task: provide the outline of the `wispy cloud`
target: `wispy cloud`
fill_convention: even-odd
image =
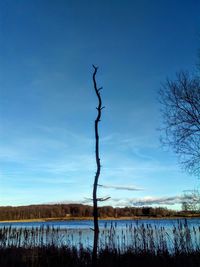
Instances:
[[[148,148],[152,148],[150,149],[156,148],[157,150],[158,146],[158,142],[156,142],[155,137],[150,136],[147,134],[145,134],[133,137],[132,135],[128,134],[124,134],[116,133],[116,132],[101,138],[101,140],[102,144],[109,145],[113,145],[117,144],[117,146],[119,149],[123,149],[123,150],[128,148],[133,149]],[[147,156],[145,155],[144,155],[145,157]],[[151,137],[151,141],[150,139]]]
[[[121,190],[136,191],[141,191],[145,189],[133,186],[127,185],[128,186],[114,185],[103,185],[99,184],[98,186],[104,188],[112,189]]]

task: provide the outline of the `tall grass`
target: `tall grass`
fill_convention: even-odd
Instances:
[[[109,227],[106,223],[102,230],[101,228],[100,236],[98,257],[98,266],[106,267],[107,266],[163,266],[182,266],[200,266],[200,226],[189,227],[187,220],[179,222],[170,228],[148,224],[128,224],[121,229],[116,223],[112,223]],[[41,267],[52,266],[56,267],[79,266],[91,266],[91,255],[92,247],[91,240],[92,230],[87,229],[77,230],[50,226],[46,226],[27,228],[10,227],[0,227],[0,267]]]

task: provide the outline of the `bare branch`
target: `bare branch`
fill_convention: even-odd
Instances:
[[[106,201],[112,197],[106,197],[104,198],[97,198],[97,201],[104,202],[102,201]]]

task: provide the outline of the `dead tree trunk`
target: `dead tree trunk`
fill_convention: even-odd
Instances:
[[[93,249],[92,260],[93,266],[96,266],[97,258],[98,241],[99,237],[99,233],[98,216],[98,202],[97,193],[98,181],[100,174],[101,164],[100,166],[99,147],[99,142],[98,125],[100,121],[101,115],[101,110],[105,107],[102,107],[102,102],[101,98],[100,91],[103,88],[98,88],[97,86],[96,79],[96,75],[98,68],[93,65],[94,70],[93,75],[93,80],[94,88],[96,95],[98,99],[97,115],[95,122],[95,148],[96,164],[97,168],[96,173],[94,180],[93,191],[93,214],[94,228],[94,232]]]

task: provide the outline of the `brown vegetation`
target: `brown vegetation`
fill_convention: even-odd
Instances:
[[[199,266],[200,258],[200,245],[199,234],[200,228],[197,226],[189,227],[187,220],[178,222],[169,236],[168,228],[142,224],[128,225],[116,235],[117,225],[111,223],[111,227],[105,227],[101,233],[101,240],[98,253],[97,262],[97,267],[132,267],[130,266],[141,267],[145,266],[152,267],[176,267],[195,267]],[[55,227],[49,227],[29,228],[25,228],[7,227],[1,228],[0,235],[0,267],[56,267],[79,267],[77,266],[87,267],[92,266],[92,252],[91,247],[85,247],[82,242],[86,242],[85,236],[82,239],[78,230],[78,238],[76,243],[74,233],[67,229],[53,228]],[[62,238],[70,239],[72,242],[67,242]]]
[[[84,219],[92,217],[93,213],[93,209],[92,206],[79,204],[56,204],[52,205],[38,205],[22,206],[14,207],[8,206],[4,207],[0,207],[0,221],[23,220],[40,220],[48,218],[49,220],[57,218],[61,220],[64,219],[76,218],[79,219],[83,218]],[[141,207],[134,207],[114,208],[111,206],[104,206],[99,208],[99,218],[117,218],[132,217],[136,218],[145,217],[152,217],[156,218],[165,217],[180,217],[199,216],[200,214],[195,214],[183,212],[178,212],[170,210],[163,208]]]

